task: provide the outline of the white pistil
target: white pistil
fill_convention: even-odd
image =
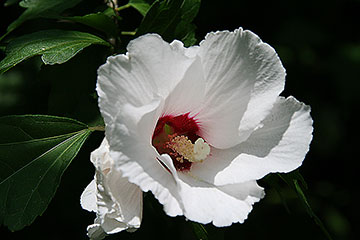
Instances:
[[[195,144],[193,144],[186,136],[180,135],[182,136],[177,136],[171,139],[169,146],[171,149],[179,154],[184,158],[191,162],[201,162],[209,155],[210,151],[210,147],[202,138],[198,138],[195,142]]]
[[[202,161],[209,155],[210,151],[210,147],[202,138],[198,138],[195,142],[193,150],[194,152],[194,156],[197,161]]]

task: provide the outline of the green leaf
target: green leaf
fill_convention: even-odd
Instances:
[[[298,169],[287,174],[278,174],[278,176],[292,188],[296,193],[301,202],[305,209],[308,214],[320,228],[326,237],[330,240],[332,240],[331,236],[320,219],[314,212],[311,207],[305,195],[301,186],[305,189],[309,188],[308,187],[303,177],[300,173]]]
[[[8,116],[0,118],[0,224],[6,225],[10,230],[14,231],[19,230],[33,222],[37,216],[42,215],[55,193],[60,182],[61,176],[76,155],[91,132],[85,124],[72,119],[40,115],[21,115],[19,116]]]
[[[195,29],[196,29],[195,25],[187,23],[183,21],[181,21],[178,25],[175,31],[175,36],[180,36],[179,38],[175,38],[175,39],[179,39],[183,42],[186,47],[191,46],[195,44],[197,40],[195,36]]]
[[[144,17],[150,8],[151,6],[151,3],[149,3],[154,1],[144,0],[130,0],[128,4],[137,10],[138,10]]]
[[[300,174],[299,170],[295,170],[291,172],[286,174],[278,174],[279,177],[291,187],[293,187],[293,181],[296,180],[300,182],[305,189],[308,189],[307,183],[306,182],[302,175]]]
[[[320,219],[313,211],[302,189],[301,188],[297,179],[294,179],[293,182],[294,185],[298,196],[305,208],[309,216],[314,219],[315,223],[318,225],[325,235],[329,240],[333,240],[331,236]]]
[[[27,0],[23,0],[18,4],[22,7],[27,8],[16,20],[9,25],[7,29],[8,33],[12,31],[19,26],[24,22],[31,19],[49,17],[58,17],[60,13],[67,9],[73,7],[82,0]]]
[[[74,31],[54,30],[46,30],[22,36],[10,42],[6,49],[6,56],[0,63],[0,73],[3,73],[17,64],[27,59],[36,55],[42,55],[42,61],[46,64],[60,64],[69,60],[84,48],[89,46],[92,44],[99,44],[109,46],[111,45],[109,43],[98,37],[88,33]]]
[[[289,213],[290,215],[290,210],[288,205],[287,203],[286,194],[285,196],[281,190],[281,187],[279,181],[281,180],[279,177],[279,175],[273,174],[269,174],[262,180],[266,181],[272,189],[274,189],[280,199],[280,200],[284,207],[288,214]]]
[[[192,226],[193,230],[194,233],[198,240],[207,240],[209,239],[208,236],[207,230],[205,228],[202,224],[194,222],[190,222]]]
[[[66,17],[62,18],[64,19],[73,21],[89,26],[93,28],[101,31],[107,33],[108,36],[116,36],[117,32],[117,26],[111,18],[103,13],[99,12],[98,13],[94,13],[82,16]]]
[[[123,20],[121,19],[123,18],[118,15],[116,10],[112,8],[109,7],[105,9],[102,13],[107,16],[111,18],[115,18],[119,21]]]
[[[181,40],[187,46],[193,45],[196,41],[195,36],[195,26],[191,23],[197,14],[200,6],[200,0],[167,0],[163,1],[156,1],[154,2],[144,18],[139,27],[136,35],[138,36],[142,35],[146,33],[157,33],[161,35],[165,40],[169,42],[175,39]]]

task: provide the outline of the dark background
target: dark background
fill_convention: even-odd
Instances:
[[[285,1],[227,1],[203,0],[198,16],[195,20],[198,40],[202,40],[207,32],[218,30],[233,30],[241,26],[254,32],[276,49],[287,71],[286,89],[282,95],[286,96],[291,95],[312,107],[312,116],[314,120],[314,136],[310,150],[300,170],[309,185],[306,195],[314,211],[323,222],[334,239],[355,239],[359,232],[354,220],[360,212],[360,208],[355,197],[358,187],[354,184],[359,158],[356,151],[359,141],[355,115],[358,108],[360,50],[359,19],[360,1],[331,1],[321,0]],[[34,113],[70,116],[89,123],[95,121],[97,110],[94,95],[97,67],[103,63],[108,50],[103,47],[95,46],[86,49],[64,65],[42,66],[39,58],[34,58],[18,66],[0,77],[0,115]],[[0,227],[0,239],[86,239],[86,226],[92,223],[95,215],[81,209],[79,199],[83,190],[93,177],[94,169],[89,160],[89,153],[98,146],[102,138],[102,133],[94,133],[64,174],[56,195],[43,215],[37,218],[33,224],[18,232],[12,233],[4,227]],[[289,212],[284,207],[278,195],[264,181],[260,181],[261,185],[265,186],[267,195],[260,203],[256,204],[247,221],[243,224],[235,224],[229,228],[217,229],[211,226],[207,226],[210,236],[217,239],[326,239],[320,229],[308,215],[290,188],[283,188],[287,201]],[[144,201],[144,216],[142,226],[136,233],[121,233],[108,238],[110,239],[194,239],[191,227],[182,217],[168,218],[151,194],[146,194]],[[1,36],[9,24],[18,17],[22,10],[16,5],[8,8],[0,7]],[[128,9],[121,12],[126,20],[123,31],[134,30],[141,20],[141,16],[134,10]],[[26,33],[29,26],[41,29],[58,23],[35,20],[25,24],[15,34]],[[102,1],[87,1],[87,6],[81,4],[82,8],[94,9]],[[80,12],[84,9],[76,9]]]

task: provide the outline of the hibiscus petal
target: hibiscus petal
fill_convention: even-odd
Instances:
[[[194,45],[194,46],[189,47],[185,48],[182,42],[178,40],[174,40],[174,41],[170,43],[171,47],[175,50],[180,52],[188,57],[196,57],[198,54],[199,50],[199,46]]]
[[[151,191],[160,203],[164,205],[164,209],[168,215],[173,216],[182,215],[182,211],[178,199],[177,187],[172,175],[156,160],[156,154],[146,156],[138,154],[138,156],[143,157],[140,161],[129,161],[122,164],[117,168],[122,170],[129,179],[129,181],[138,185],[144,192]],[[115,157],[118,153],[114,152],[113,154]]]
[[[141,189],[136,185],[129,182],[127,178],[124,177],[116,171],[113,171],[111,177],[107,179],[107,184],[109,189],[111,189],[111,195],[115,200],[119,209],[122,214],[123,221],[127,224],[129,228],[139,228],[141,223],[142,217],[142,208],[143,204],[142,199],[143,201],[142,193]]]
[[[114,159],[116,168],[123,173],[123,176],[128,178],[129,181],[139,186],[142,190],[146,192],[150,190],[163,206],[169,215],[174,216],[182,214],[176,195],[176,184],[171,174],[160,164],[158,160],[159,155],[156,150],[151,144],[152,133],[155,127],[157,120],[160,116],[163,108],[163,101],[155,101],[148,105],[140,107],[136,107],[129,104],[122,109],[119,121],[113,132],[107,132],[107,135],[111,135],[113,140],[110,144],[110,154],[112,159]]]
[[[106,234],[103,229],[102,229],[100,224],[92,224],[87,227],[88,235],[91,240],[101,240],[105,238],[106,236]]]
[[[298,101],[292,97],[285,98],[279,97],[270,114],[262,122],[263,126],[255,131],[246,141],[232,148],[226,149],[211,149],[211,155],[203,163],[193,164],[191,171],[192,174],[201,179],[215,184],[216,185],[221,185],[244,182],[259,179],[272,172],[288,172],[293,170],[301,165],[309,149],[309,145],[312,139],[312,120],[310,114],[310,107]]]
[[[151,85],[155,85],[157,89],[156,95],[157,93],[165,99],[169,93],[183,77],[186,71],[195,59],[185,56],[184,52],[179,50],[179,46],[175,47],[166,42],[157,34],[147,34],[136,39],[130,42],[127,48],[130,60],[134,65],[133,72],[141,69],[146,75],[143,76],[143,81],[150,81]]]
[[[96,212],[97,210],[97,201],[96,192],[97,194],[96,187],[96,183],[93,179],[85,189],[81,195],[80,201],[82,208],[86,210],[92,212],[90,211]]]
[[[91,160],[96,168],[96,173],[95,178],[86,188],[81,197],[81,204],[84,209],[91,211],[95,211],[97,214],[94,224],[88,227],[88,234],[91,239],[102,239],[105,235],[122,231],[128,229],[139,228],[141,223],[142,215],[142,193],[139,187],[129,182],[120,172],[113,168],[113,161],[109,154],[109,146],[105,138],[99,148],[92,152],[91,156]]]
[[[201,135],[208,142],[213,146],[217,148],[229,148],[247,139],[250,134],[267,115],[275,102],[277,97],[284,88],[285,78],[285,71],[276,53],[272,47],[267,44],[262,42],[258,36],[249,31],[244,31],[240,28],[232,32],[226,31],[211,33],[210,32],[200,44],[199,55],[202,59],[206,82],[206,105],[203,110],[198,116],[203,127]]]
[[[196,57],[195,61],[190,65],[183,78],[176,86],[166,99],[165,104],[163,111],[163,115],[171,115],[175,116],[187,113],[192,114],[189,116],[194,117],[201,107],[204,101],[205,87],[205,82],[204,75],[202,67],[201,59],[198,57]]]
[[[216,186],[196,178],[191,175],[191,173],[176,172],[171,159],[167,154],[162,154],[160,159],[171,173],[176,181],[177,190],[179,193],[179,201],[185,217],[190,220],[205,224],[212,222],[216,226],[221,227],[228,226],[234,223],[238,222],[242,223],[247,218],[248,214],[252,209],[252,205],[260,200],[264,195],[263,189],[257,185],[256,181],[252,181],[235,184],[230,184],[222,186]]]
[[[180,194],[184,210],[184,216],[190,220],[206,224],[212,222],[215,226],[220,227],[229,226],[233,223],[239,222],[243,223],[252,209],[252,205],[260,200],[264,196],[263,189],[257,185],[255,181],[248,182],[217,187],[213,185],[196,179],[186,174],[180,173],[178,182],[181,190]]]
[[[106,124],[112,124],[119,111],[119,108],[125,103],[130,103],[136,106],[140,106],[144,103],[148,103],[153,96],[153,94],[156,90],[154,85],[149,81],[144,81],[146,73],[142,72],[141,68],[136,71],[130,71],[135,68],[134,63],[130,60],[128,55],[119,55],[115,56],[110,56],[105,64],[101,66],[98,70],[97,92],[99,96],[99,107]]]
[[[173,47],[162,39],[158,34],[147,34],[136,39],[130,42],[127,48],[129,53],[120,55],[109,57],[106,63],[99,68],[97,90],[99,97],[99,105],[106,124],[113,123],[113,117],[117,115],[119,108],[124,104],[129,103],[137,107],[143,105],[147,104],[153,100],[154,96],[159,96],[166,98],[169,93],[183,77],[186,71],[195,59],[188,58],[183,51],[179,51],[177,47]]]

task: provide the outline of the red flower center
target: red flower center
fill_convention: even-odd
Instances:
[[[175,167],[177,171],[187,171],[191,169],[192,162],[190,161],[176,150],[176,146],[174,146],[174,142],[181,138],[182,141],[181,144],[185,143],[188,144],[194,143],[200,137],[198,136],[199,128],[198,124],[194,118],[189,117],[189,113],[181,115],[175,116],[167,115],[160,118],[157,123],[154,133],[152,137],[152,145],[155,147],[159,154],[168,154],[172,159]]]

